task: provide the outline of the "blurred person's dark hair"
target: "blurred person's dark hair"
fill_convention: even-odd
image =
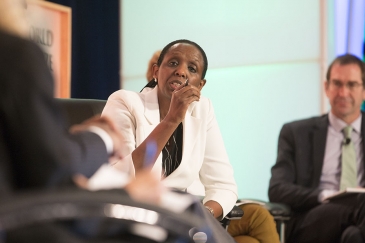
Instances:
[[[146,76],[147,82],[149,82],[153,80],[153,66],[155,63],[156,65],[161,52],[161,50],[156,50],[158,51],[154,52],[150,60],[149,61],[147,69]]]

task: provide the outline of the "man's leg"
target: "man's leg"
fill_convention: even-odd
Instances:
[[[292,242],[299,243],[311,243],[313,242],[330,243],[340,242],[342,233],[346,228],[352,224],[354,217],[354,208],[351,206],[342,205],[342,204],[329,203],[327,204],[322,204],[300,215],[294,215],[290,222],[290,228],[288,243]]]
[[[357,206],[356,225],[362,235],[364,241],[362,242],[365,242],[365,194],[363,193],[358,195]]]
[[[244,213],[244,214],[240,220],[232,220],[228,228],[228,232],[233,236],[238,243],[243,242],[250,242],[273,243],[279,243],[279,237],[276,229],[276,225],[273,218],[267,209],[260,205],[254,204],[245,204],[240,206]],[[250,241],[246,241],[247,239],[251,239]],[[251,240],[256,239],[256,242]],[[242,241],[239,240],[242,239]]]

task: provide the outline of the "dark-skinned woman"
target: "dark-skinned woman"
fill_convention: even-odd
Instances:
[[[125,139],[125,158],[113,165],[124,170],[126,165],[130,166],[132,174],[136,176],[146,166],[152,166],[152,171],[161,175],[163,183],[167,187],[185,191],[192,194],[204,196],[203,204],[215,218],[220,219],[226,215],[233,207],[237,199],[237,187],[233,176],[233,172],[215,116],[211,101],[201,95],[201,91],[206,83],[205,76],[209,62],[204,51],[197,43],[187,40],[177,40],[164,47],[157,62],[153,67],[153,81],[140,93],[123,90],[117,91],[110,96],[102,114],[114,117]],[[248,218],[238,220],[229,228],[229,232],[237,242],[279,242],[274,221],[267,211],[260,206],[250,204],[249,212],[242,206]],[[261,225],[269,225],[270,233],[266,234],[266,228]],[[264,237],[269,239],[260,239]]]

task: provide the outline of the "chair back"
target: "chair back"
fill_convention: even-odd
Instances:
[[[64,114],[66,119],[66,128],[69,128],[73,125],[78,124],[98,114],[101,114],[104,107],[106,103],[106,100],[90,99],[60,98],[56,98],[56,101],[60,107]]]

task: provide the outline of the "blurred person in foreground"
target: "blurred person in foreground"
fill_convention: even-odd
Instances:
[[[208,66],[208,61],[204,51],[197,43],[187,40],[178,40],[170,43],[164,47],[156,63],[153,67],[153,79],[141,93],[122,90],[117,91],[110,96],[102,114],[115,118],[124,137],[124,158],[113,165],[117,168],[130,165],[137,178],[140,177],[139,172],[147,165],[153,164],[152,172],[160,175],[165,186],[197,195],[204,196],[203,203],[208,212],[216,219],[222,219],[233,207],[237,199],[237,188],[232,169],[215,116],[211,101],[201,95],[201,91],[206,83],[205,76]],[[273,243],[279,241],[274,221],[268,211],[261,206],[253,204],[247,204],[242,206],[246,215],[240,220],[232,221],[228,231],[237,242],[255,242]],[[151,142],[157,145],[151,153],[146,153]]]
[[[329,113],[318,117],[314,117],[288,123],[283,126],[279,136],[277,160],[271,171],[272,175],[269,188],[269,195],[270,201],[288,204],[292,209],[293,214],[287,226],[287,242],[292,243],[312,242],[331,243],[365,243],[365,193],[352,195],[344,201],[340,198],[330,200],[326,198],[350,187],[360,188],[365,186],[365,169],[364,155],[365,121],[362,117],[361,105],[365,97],[365,67],[363,62],[354,55],[347,54],[337,57],[329,66],[324,84],[324,88],[331,107]]]
[[[122,136],[110,118],[106,117],[94,117],[84,123],[71,128],[71,133],[65,129],[60,111],[53,98],[54,88],[53,80],[45,61],[43,53],[37,45],[27,39],[27,25],[24,18],[25,14],[24,1],[12,0],[0,0],[0,120],[0,194],[3,199],[20,192],[35,190],[54,190],[64,188],[76,188],[74,181],[75,175],[79,174],[89,178],[102,164],[107,163],[109,159],[121,159]],[[146,173],[144,178],[137,178],[126,184],[125,190],[131,197],[145,201],[158,202],[163,187],[157,178],[153,177],[150,173]],[[30,240],[26,235],[23,240]]]
[[[156,63],[157,64],[158,59],[161,53],[161,50],[158,50],[154,52],[151,58],[148,63],[148,67],[147,69],[146,76],[147,82],[149,82],[153,80],[154,79],[153,74],[153,67]]]

